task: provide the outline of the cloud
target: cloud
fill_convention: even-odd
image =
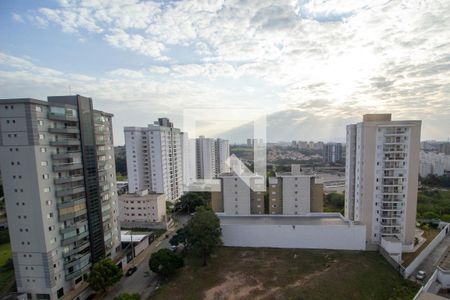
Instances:
[[[105,88],[114,81],[113,89],[133,89],[130,94],[117,93],[128,99],[150,99],[167,97],[178,104],[191,95],[195,103],[210,103],[218,93],[223,105],[256,104],[276,110],[293,110],[310,114],[320,120],[342,116],[348,118],[372,111],[389,111],[400,117],[429,119],[430,115],[440,118],[445,116],[450,106],[450,24],[450,1],[442,0],[408,1],[399,0],[349,1],[330,0],[192,1],[147,1],[63,0],[57,8],[44,7],[30,13],[24,20],[30,19],[41,27],[56,25],[64,32],[82,37],[87,45],[90,39],[98,39],[117,49],[122,49],[124,54],[135,53],[151,58],[134,70],[125,64],[94,80]],[[25,63],[10,58],[11,63]],[[56,80],[64,80],[59,75],[55,75]],[[172,95],[168,88],[172,88],[176,91]],[[92,84],[93,92],[100,93]],[[304,120],[303,115],[295,120]]]
[[[12,17],[13,21],[19,23],[23,23],[25,22],[21,15],[20,15],[16,13],[12,13]]]

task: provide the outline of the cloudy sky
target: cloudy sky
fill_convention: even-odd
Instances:
[[[272,141],[297,139],[318,140],[343,140],[347,123],[358,121],[363,113],[392,112],[395,118],[423,119],[422,139],[449,139],[450,132],[450,0],[371,1],[353,0],[283,1],[279,0],[187,1],[90,0],[84,1],[61,0],[52,1],[2,0],[0,6],[0,98],[25,97],[44,99],[49,95],[80,94],[94,98],[96,108],[115,113],[115,144],[123,143],[122,126],[144,126],[163,116],[171,117],[178,127],[182,127],[184,109],[234,109],[229,115],[252,110],[268,114],[269,126],[273,123],[289,126],[287,131],[269,137]],[[227,112],[217,117],[223,121],[199,128],[198,133],[214,135],[238,125],[227,121]],[[246,119],[244,114],[236,119]]]

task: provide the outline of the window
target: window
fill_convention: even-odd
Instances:
[[[48,162],[46,161],[42,161],[41,164],[41,166],[47,166],[48,164]]]
[[[49,174],[43,174],[42,177],[44,180],[49,178]]]
[[[41,147],[40,150],[40,152],[44,153],[45,152],[48,150],[44,147]]]
[[[39,140],[43,140],[45,138],[44,134],[39,134]]]
[[[42,111],[42,107],[40,106],[36,106],[36,110],[37,112],[41,112]]]

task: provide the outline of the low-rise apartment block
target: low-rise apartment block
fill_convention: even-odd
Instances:
[[[212,207],[215,212],[221,212],[227,215],[240,215],[261,214],[265,214],[264,196],[264,192],[254,190],[250,188],[265,185],[264,179],[262,176],[250,174],[248,175],[238,175],[234,172],[227,173],[221,174],[219,178],[221,181],[221,192],[212,192]]]
[[[268,195],[268,214],[298,215],[307,214],[311,212],[323,212],[323,184],[315,183],[315,179],[314,176],[300,174],[300,165],[292,165],[291,172],[277,173],[275,177],[269,178]]]
[[[132,194],[124,194],[119,197],[119,203],[120,213],[119,218],[122,227],[128,228],[141,227],[150,227],[156,223],[166,222],[166,197],[164,194],[150,193],[146,189]]]

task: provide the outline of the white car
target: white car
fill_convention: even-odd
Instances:
[[[419,271],[418,271],[416,275],[416,279],[421,280],[425,279],[426,276],[426,272],[422,270],[421,270]]]

